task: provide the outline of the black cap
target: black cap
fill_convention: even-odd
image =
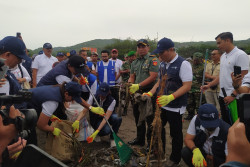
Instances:
[[[85,62],[84,58],[80,57],[81,56],[73,55],[75,56],[71,56],[68,61],[68,64],[73,67],[74,67],[76,74],[79,74],[80,73],[84,75],[85,77],[88,73],[88,71],[85,67],[85,63],[83,62]]]
[[[147,40],[145,39],[141,39],[137,41],[137,46],[141,44],[141,45],[148,46],[149,46],[149,44]]]

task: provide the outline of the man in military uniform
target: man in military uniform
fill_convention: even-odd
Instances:
[[[156,82],[156,81],[158,74],[159,66],[159,62],[158,58],[154,55],[150,55],[149,50],[150,49],[148,41],[144,39],[140,39],[137,43],[137,53],[139,57],[134,61],[132,62],[131,66],[130,77],[128,81],[132,83],[133,84],[129,88],[130,93],[133,94],[136,92],[141,93],[147,92],[152,89],[152,88]],[[133,113],[135,118],[135,122],[137,127],[137,137],[133,140],[129,142],[128,143],[132,145],[137,145],[144,146],[145,144],[145,138],[146,128],[145,121],[140,124],[142,125],[138,126],[137,126],[139,118],[140,112],[138,109],[139,105],[135,104],[134,106],[133,104]],[[148,126],[147,136],[148,144],[150,143],[151,133],[152,129],[150,128],[153,120],[153,115],[149,116],[148,116],[146,121]],[[155,107],[155,103],[152,99],[153,107]]]
[[[195,110],[197,110],[198,112],[200,97],[200,88],[202,84],[203,75],[204,65],[202,57],[203,59],[203,54],[199,52],[195,52],[193,55],[193,62],[192,66],[193,70],[193,80],[191,89],[188,93],[188,104],[187,106],[188,116],[183,119],[187,120],[191,120],[195,114]],[[205,103],[205,98],[203,94],[202,100],[202,104]]]

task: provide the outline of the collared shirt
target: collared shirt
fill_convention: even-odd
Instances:
[[[180,68],[179,77],[181,78],[182,82],[188,82],[192,81],[192,79],[193,77],[191,64],[187,61],[185,61],[187,60],[183,61]],[[177,108],[165,107],[161,107],[169,111],[178,112],[181,114],[183,114],[186,110],[186,106],[182,106],[181,108]],[[166,68],[167,70],[171,63],[173,63],[178,57],[178,53],[168,64],[166,61]]]
[[[220,88],[224,88],[226,92],[227,96],[230,96],[234,89],[232,85],[232,81],[231,74],[234,70],[234,66],[240,66],[241,68],[241,70],[248,70],[249,68],[249,59],[246,53],[236,47],[234,47],[234,49],[229,53],[225,53],[221,56],[220,61],[220,77],[219,81],[220,85]],[[221,90],[219,96],[224,97],[224,96]]]
[[[212,76],[219,76],[220,70],[220,63],[219,61],[216,65],[212,60],[212,62],[207,64],[206,69],[205,73],[206,72]],[[206,91],[215,92],[219,92],[220,90],[219,84],[218,83],[217,89],[213,90],[210,88]]]
[[[135,80],[135,84],[139,84],[140,83],[146,79],[150,76],[150,72],[158,72],[159,68],[159,61],[157,57],[152,55],[148,54],[142,57],[138,58],[134,61],[132,62],[131,67],[131,74],[135,74],[136,75]],[[155,82],[152,83],[155,84]]]
[[[206,154],[213,155],[212,152],[211,148],[212,146],[212,139],[214,136],[218,136],[219,134],[220,129],[218,126],[210,136],[209,136],[204,144],[203,148],[206,153]],[[197,115],[195,115],[192,119],[190,123],[188,128],[187,133],[194,136],[196,135],[195,122],[195,121],[197,117]],[[227,141],[225,144],[225,153],[226,155],[228,154],[227,145]],[[200,129],[206,133],[206,132],[205,128],[201,125],[200,124]]]
[[[36,82],[39,83],[40,79],[51,70],[54,63],[58,61],[54,56],[49,57],[44,54],[43,54],[36,56],[33,62],[32,63],[32,68],[37,69],[37,78]]]

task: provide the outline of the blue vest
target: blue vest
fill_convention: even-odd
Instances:
[[[89,87],[91,88],[91,87],[96,80],[98,78],[96,76],[90,73],[88,76]]]
[[[105,113],[106,113],[108,108],[113,101],[114,99],[111,95],[110,93],[106,98],[106,99],[103,103],[102,109],[103,108]],[[89,112],[91,125],[95,125],[95,122],[101,119],[103,119],[103,117],[96,114],[92,112]],[[98,103],[100,104],[100,97],[96,95],[95,97],[96,97]],[[97,105],[95,101],[93,99],[93,103],[92,105],[93,107],[97,107]],[[113,111],[112,115],[114,113]]]
[[[164,76],[167,72],[167,78],[165,87],[164,91],[164,95],[169,95],[173,93],[181,87],[183,86],[183,84],[181,79],[179,76],[180,68],[182,63],[185,59],[180,56],[178,56],[178,57],[174,62],[170,64],[170,65],[167,70],[166,67],[166,65],[163,61],[160,65],[160,84],[161,82],[163,74]],[[168,104],[167,107],[175,108],[179,108],[187,105],[187,93],[185,93],[185,94],[177,98]],[[158,88],[158,92],[160,89],[160,85]]]
[[[230,125],[220,119],[220,124],[219,126],[220,130],[218,136],[214,136],[212,139],[212,144],[211,149],[213,154],[214,162],[214,166],[218,166],[223,163],[225,162],[226,156],[224,150],[225,152],[225,144],[227,141],[228,130],[230,127]],[[207,139],[207,134],[206,136],[205,132],[200,129],[200,121],[198,117],[197,117],[195,121],[195,123],[196,135],[194,140],[195,146],[196,146],[203,152],[204,152],[203,147],[204,144]]]
[[[68,60],[66,60],[59,63],[59,64],[52,69],[44,76],[43,76],[37,85],[37,87],[45,85],[55,85],[59,83],[56,81],[56,77],[60,75],[63,75],[69,78],[73,77],[72,76],[72,73],[68,70],[67,65],[68,67]]]
[[[28,103],[29,108],[30,108],[34,107],[32,108],[36,109],[36,110],[39,115],[42,109],[42,103],[46,102],[47,101],[55,101],[59,103],[61,103],[63,102],[63,98],[60,91],[60,87],[56,86],[40,86],[42,87],[38,87],[34,88],[28,90],[31,92],[32,92],[32,98]]]
[[[9,82],[10,88],[9,93],[10,95],[14,95],[18,93],[19,91],[20,89],[21,91],[21,86],[17,79],[16,78],[14,74],[13,74],[8,70],[6,74],[7,75],[6,78]]]
[[[87,61],[87,66],[88,66],[91,71],[92,69],[92,64],[94,63]]]
[[[104,69],[107,69],[107,80],[108,85],[115,85],[115,62],[110,60],[109,59],[109,63],[108,66],[105,66],[103,65],[103,61],[98,62],[98,71],[99,81],[101,84],[104,80]]]

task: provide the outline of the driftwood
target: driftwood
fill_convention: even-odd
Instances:
[[[150,158],[151,151],[153,146],[153,152],[155,157],[157,157],[158,163],[158,167],[162,166],[161,165],[161,161],[164,157],[164,155],[162,143],[161,137],[162,125],[161,114],[161,110],[158,104],[156,104],[156,109],[154,119],[152,123],[152,132],[150,144],[149,151],[147,155],[147,162],[146,167],[148,167]],[[162,76],[162,79],[160,83],[160,89],[158,93],[158,96],[160,96],[164,94],[164,91],[166,84],[165,85],[167,78],[167,72],[166,74]]]

